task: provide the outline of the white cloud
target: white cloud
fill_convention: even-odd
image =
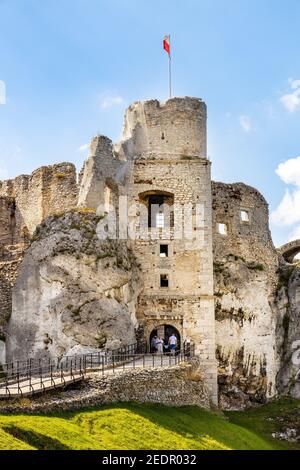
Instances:
[[[77,150],[77,151],[81,152],[86,150],[89,149],[89,144],[84,144],[80,146]]]
[[[288,226],[292,225],[300,221],[300,188],[292,191],[288,189],[286,190],[284,195],[279,205],[275,211],[271,215],[271,219],[273,223],[279,226],[281,225]]]
[[[292,113],[292,112],[296,111],[300,104],[300,99],[298,95],[299,93],[300,95],[300,89],[298,93],[294,93],[283,95],[280,99],[280,101],[288,111]]]
[[[296,80],[290,79],[289,82],[291,90],[291,92],[283,95],[284,96],[281,96],[279,100],[284,107],[291,113],[297,110],[300,106],[300,80]]]
[[[277,167],[276,172],[283,181],[287,184],[292,184],[296,186],[300,187],[300,156],[298,156],[298,157],[290,159],[284,162],[279,164],[278,169]]]
[[[249,116],[245,115],[241,115],[239,118],[239,120],[240,124],[244,131],[249,132],[252,130],[252,125],[251,118]]]
[[[296,89],[300,87],[300,80],[295,80],[292,78],[291,77],[288,81],[289,84],[292,89]]]
[[[107,109],[112,107],[116,105],[119,105],[124,103],[124,99],[120,96],[116,96],[106,95],[102,97],[101,102],[101,108],[103,109]]]
[[[287,188],[283,197],[280,203],[276,209],[271,215],[271,220],[274,224],[279,225],[290,226],[300,222],[300,156],[288,160],[280,164],[276,170],[276,172],[281,179],[283,181],[287,184],[293,185],[295,188]],[[300,227],[295,227],[291,237],[293,238],[295,232],[300,233]]]
[[[4,81],[0,80],[0,105],[5,105],[6,103],[6,86]]]

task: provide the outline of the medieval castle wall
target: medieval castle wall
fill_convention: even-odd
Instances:
[[[76,177],[76,170],[74,165],[70,163],[61,163],[53,165],[41,167],[35,171],[30,175],[21,175],[12,180],[7,180],[0,183],[0,196],[10,197],[14,201],[15,207],[14,220],[15,218],[15,237],[14,242],[24,241],[28,235],[32,235],[36,227],[48,216],[56,212],[63,211],[70,207],[76,206],[78,193]],[[3,225],[7,226],[8,222]]]
[[[268,224],[268,204],[257,190],[242,183],[228,184],[211,181],[210,171],[211,163],[206,157],[206,105],[202,100],[191,98],[173,98],[163,104],[155,100],[134,103],[127,109],[122,140],[116,144],[104,136],[97,136],[91,141],[89,157],[85,162],[77,185],[75,168],[72,164],[64,163],[38,169],[30,176],[22,176],[0,183],[0,238],[4,244],[23,242],[48,215],[75,207],[95,209],[102,220],[105,232],[109,218],[117,220],[117,236],[127,240],[128,247],[133,252],[140,270],[139,279],[141,287],[135,304],[128,302],[138,322],[137,338],[149,342],[154,329],[163,334],[162,326],[170,325],[178,330],[181,339],[194,342],[202,364],[205,385],[210,391],[211,398],[216,402],[218,377],[220,405],[224,408],[241,407],[253,402],[262,402],[276,394],[276,377],[279,367],[276,328],[278,313],[275,300],[278,280],[278,254],[273,245]],[[154,227],[149,216],[150,197],[164,198],[163,225]],[[8,310],[11,297],[9,288],[3,288]],[[161,245],[167,245],[167,256],[160,256]],[[55,290],[55,284],[46,287],[50,296]],[[166,276],[167,286],[161,284],[161,276]],[[176,223],[183,218],[183,226]],[[29,312],[30,300],[28,296],[27,307]],[[71,322],[69,333],[73,336]]]
[[[15,203],[14,199],[6,196],[1,196],[0,199],[0,244],[13,244],[15,240]]]
[[[185,157],[195,156],[206,157],[206,105],[201,99],[185,97],[186,98],[176,98],[170,99],[162,105],[158,100],[151,100],[144,102],[137,102],[131,105],[126,112],[123,136],[122,141],[119,145],[121,158],[128,159],[137,157],[142,158],[162,159],[166,155],[172,155],[172,159],[181,159]]]
[[[249,262],[259,262],[265,265],[265,269],[270,269],[270,277],[274,278],[273,273],[278,264],[278,254],[273,244],[269,227],[269,218],[268,205],[261,193],[255,189],[242,183],[228,184],[217,182],[212,182],[213,233],[214,247],[214,256],[216,260],[223,258],[228,255],[232,254],[243,257]],[[220,233],[220,224],[225,224],[225,233]]]

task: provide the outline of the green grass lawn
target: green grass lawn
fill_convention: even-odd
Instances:
[[[229,412],[225,414],[208,412],[195,407],[172,408],[156,405],[123,404],[97,407],[92,409],[66,413],[49,415],[0,415],[0,449],[130,449],[266,449],[284,449],[295,448],[295,446],[276,440],[271,437],[272,432],[280,429],[281,423],[273,420],[275,416],[288,416],[300,408],[300,401],[284,400],[245,412]]]

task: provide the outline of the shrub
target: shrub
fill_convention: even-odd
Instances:
[[[248,263],[247,265],[248,269],[253,270],[260,271],[264,271],[265,267],[263,264],[259,263]]]
[[[67,175],[64,173],[56,173],[55,172],[54,177],[59,178],[65,178]]]

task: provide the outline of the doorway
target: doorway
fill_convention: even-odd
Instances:
[[[180,351],[181,345],[181,338],[178,329],[171,325],[167,324],[162,324],[164,325],[159,325],[157,328],[153,329],[150,335],[149,342],[150,348],[150,352],[155,352],[155,350],[153,342],[153,337],[158,336],[164,339],[164,352],[167,353],[169,352],[168,343],[170,337],[173,333],[176,337],[177,339],[176,352]]]

